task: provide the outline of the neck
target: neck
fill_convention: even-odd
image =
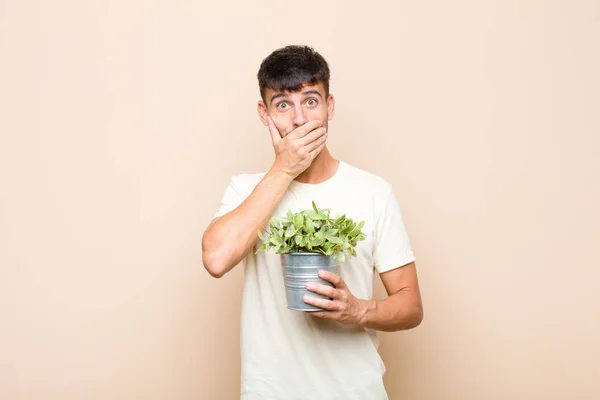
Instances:
[[[337,171],[339,163],[339,160],[335,159],[329,152],[326,145],[317,157],[316,157],[308,168],[295,178],[295,180],[301,183],[318,184],[327,180],[334,176]]]

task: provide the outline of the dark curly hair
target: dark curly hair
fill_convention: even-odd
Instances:
[[[306,84],[314,85],[320,82],[324,86],[326,98],[329,94],[329,88],[330,72],[328,64],[324,58],[312,48],[307,46],[294,45],[290,45],[285,47],[277,49],[262,61],[257,76],[259,83],[261,97],[265,102],[265,93],[267,88],[277,91],[299,91]]]

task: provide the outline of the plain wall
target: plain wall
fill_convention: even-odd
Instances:
[[[600,259],[598,248],[600,237],[600,3],[596,1],[334,1],[300,3],[256,1],[0,1],[0,399],[239,399],[239,316],[243,270],[239,268],[216,281],[201,266],[201,238],[232,174],[263,171],[271,166],[273,154],[268,132],[258,121],[256,72],[262,59],[276,48],[292,43],[313,45],[330,63],[337,113],[330,125],[329,149],[334,156],[383,177],[393,183],[415,251],[425,310],[424,322],[412,331],[382,334],[381,353],[389,370],[384,378],[392,400],[600,399]]]

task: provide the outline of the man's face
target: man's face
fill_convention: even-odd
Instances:
[[[265,103],[261,100],[258,107],[260,116],[263,124],[268,125],[267,116],[272,118],[282,137],[286,136],[295,129],[310,121],[316,120],[320,120],[322,126],[328,128],[328,120],[332,120],[334,113],[334,99],[330,93],[326,98],[324,88],[322,82],[315,85],[305,85],[299,92],[280,92],[267,88],[265,95]]]

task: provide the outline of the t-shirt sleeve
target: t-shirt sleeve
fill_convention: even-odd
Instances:
[[[415,260],[408,235],[404,225],[400,207],[391,186],[389,184],[387,192],[379,206],[378,215],[375,225],[375,240],[373,253],[374,267],[379,274],[405,265]]]
[[[239,180],[237,176],[232,176],[228,185],[223,195],[218,209],[213,218],[219,217],[233,210],[239,206],[243,202],[245,198],[242,193],[239,184]]]

